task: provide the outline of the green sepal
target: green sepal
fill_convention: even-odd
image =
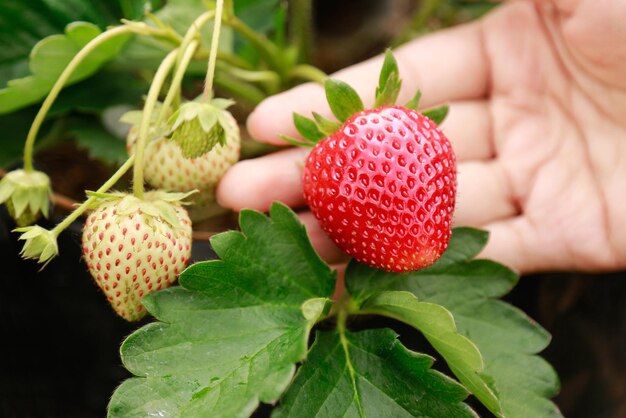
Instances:
[[[130,215],[139,211],[153,218],[160,218],[175,228],[180,228],[182,227],[173,206],[188,204],[183,200],[198,190],[194,190],[186,193],[173,193],[160,190],[145,192],[143,199],[138,198],[131,194],[121,193],[102,193],[87,191],[87,195],[97,199],[89,206],[91,210],[96,208],[106,201],[119,200],[116,209],[117,213],[121,215]]]
[[[303,141],[299,140],[289,136],[281,134],[278,134],[279,137],[291,145],[299,147],[313,147],[315,144],[315,142],[307,141],[309,140]]]
[[[335,79],[329,79],[324,83],[327,100],[332,112],[338,120],[344,122],[354,114],[364,110],[364,106],[362,100],[354,89],[346,83]]]
[[[50,179],[45,173],[38,171],[28,171],[21,169],[8,172],[0,181],[0,204],[5,203],[10,214],[19,226],[24,226],[32,224],[42,215],[47,218],[49,213],[49,207],[52,194]]]
[[[445,119],[449,112],[449,105],[444,105],[439,107],[425,110],[420,113],[432,120],[435,124],[440,125]]]
[[[325,136],[329,136],[335,133],[341,128],[342,124],[330,120],[315,112],[312,112],[314,118],[318,128]]]
[[[230,99],[222,98],[215,98],[211,100],[211,104],[217,108],[220,109],[225,110],[235,104],[235,101]]]
[[[405,107],[409,109],[412,109],[417,111],[419,108],[421,97],[422,95],[421,90],[418,89],[414,95],[404,106]]]
[[[390,105],[394,105],[400,92],[401,84],[397,62],[391,51],[387,49],[380,74],[378,87],[376,89],[375,102],[374,107],[378,107]]]
[[[294,126],[303,138],[312,142],[317,143],[325,137],[324,133],[320,131],[315,121],[311,119],[294,112],[293,117]]]
[[[55,234],[50,231],[37,225],[17,228],[13,231],[22,233],[18,239],[26,241],[20,254],[25,259],[36,259],[38,263],[43,263],[42,269],[56,256],[58,255],[58,246]]]
[[[229,112],[225,109],[234,103],[227,99],[214,99],[209,103],[197,100],[185,103],[172,115],[169,121],[171,128],[171,139],[179,146],[184,157],[188,159],[197,158],[209,152],[217,145],[225,146],[228,137],[234,133],[235,129],[231,125]]]

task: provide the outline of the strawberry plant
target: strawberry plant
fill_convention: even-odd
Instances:
[[[558,390],[558,379],[551,366],[537,354],[549,344],[550,335],[521,311],[500,299],[516,285],[519,276],[502,264],[476,258],[489,239],[486,231],[452,227],[456,190],[456,160],[451,143],[439,126],[448,108],[419,109],[419,91],[407,104],[396,105],[402,81],[392,52],[386,53],[373,106],[368,109],[350,85],[327,77],[305,62],[305,46],[287,45],[279,30],[285,15],[278,12],[272,39],[242,20],[244,2],[218,0],[208,8],[196,2],[191,9],[179,9],[184,2],[174,2],[106,30],[84,23],[70,24],[63,35],[43,42],[31,57],[32,74],[0,91],[0,107],[15,108],[44,99],[24,140],[23,166],[7,173],[0,182],[0,200],[16,223],[24,259],[34,259],[44,267],[63,251],[56,239],[75,222],[82,222],[82,257],[86,268],[115,314],[131,322],[152,316],[121,343],[121,362],[135,376],[120,382],[108,405],[108,416],[233,417],[268,414],[278,417],[393,416],[472,417],[482,413],[500,417],[557,417],[562,415],[550,399]],[[231,110],[237,100],[253,104],[302,80],[322,82],[336,122],[313,112],[313,119],[294,113],[294,123],[302,138],[283,137],[291,144],[313,148],[303,166],[302,181],[305,199],[328,236],[352,259],[341,275],[316,253],[295,211],[276,201],[267,214],[243,209],[237,228],[213,235],[209,242],[217,257],[192,263],[192,222],[222,211],[215,201],[215,189],[222,175],[237,161],[242,144],[240,127]],[[72,106],[68,96],[59,96],[66,86],[95,76],[109,61],[141,52],[149,58],[137,66],[154,69],[141,110],[120,111],[128,156],[113,175],[53,228],[34,223],[49,215],[53,184],[34,164],[36,139],[44,123],[54,106]],[[45,68],[45,51],[63,50],[56,65]],[[121,181],[132,168],[132,191],[112,191],[126,186]],[[203,75],[201,91],[184,83]],[[174,17],[186,10],[182,23]]]

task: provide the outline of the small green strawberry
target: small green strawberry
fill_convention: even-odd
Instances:
[[[185,103],[171,116],[169,123],[171,127],[171,140],[179,146],[184,157],[188,159],[200,157],[209,152],[216,146],[226,146],[230,138],[239,137],[237,124],[227,108],[234,103],[230,100],[218,98],[206,103],[204,96],[200,96],[196,100]]]
[[[87,218],[82,236],[83,255],[89,271],[117,313],[128,321],[140,320],[146,313],[141,303],[141,299],[144,295],[172,285],[187,264],[191,255],[191,222],[186,210],[181,206],[180,201],[185,195],[154,191],[146,193],[141,200],[132,195],[120,194],[102,194],[97,206]]]
[[[0,202],[5,204],[9,213],[19,227],[31,225],[37,221],[42,215],[47,218],[49,213],[49,208],[52,191],[49,177],[45,173],[38,171],[28,171],[21,169],[8,172],[0,181]]]

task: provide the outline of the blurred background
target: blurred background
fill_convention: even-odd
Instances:
[[[113,389],[130,374],[120,365],[118,349],[123,338],[144,323],[130,324],[114,315],[83,266],[79,247],[81,225],[77,223],[60,236],[61,255],[40,273],[37,264],[21,261],[13,222],[2,209],[0,216],[0,332],[4,348],[0,368],[0,417],[102,417]],[[626,272],[601,275],[587,275],[564,273],[525,277],[507,298],[551,332],[554,340],[543,354],[561,376],[562,389],[556,400],[566,418],[626,418]],[[113,121],[121,111],[140,104],[160,53],[158,46],[133,43],[96,74],[65,89],[50,115],[37,146],[37,167],[50,174],[58,200],[55,213],[48,227],[61,220],[74,200],[82,200],[85,189],[96,189],[126,157],[123,135]],[[253,27],[280,42],[281,31],[293,30],[293,21],[301,25],[301,58],[329,73],[377,54],[387,48],[428,32],[478,18],[497,5],[486,1],[436,0],[319,0],[311,1],[235,0],[238,15]],[[29,52],[40,39],[62,32],[66,24],[76,20],[90,21],[103,29],[123,18],[142,19],[144,1],[121,0],[102,2],[95,0],[1,0],[0,5],[0,90],[0,124],[3,133],[0,142],[0,168],[7,171],[19,164],[24,137],[42,98],[6,88],[10,80],[29,76]],[[151,6],[161,17],[184,20],[202,5],[200,0],[156,1]],[[241,120],[267,92],[261,90],[240,98],[236,112]],[[199,226],[208,233],[232,227],[234,216],[226,213]],[[193,260],[204,260],[213,256],[207,240],[200,233],[194,245]],[[242,39],[232,38],[233,51],[254,63],[255,56]],[[248,140],[244,148],[245,158],[272,150]],[[192,94],[202,80],[202,67],[196,70],[197,82],[190,81],[186,87]],[[228,69],[224,69],[219,87],[229,93]],[[257,415],[267,415],[263,408]]]

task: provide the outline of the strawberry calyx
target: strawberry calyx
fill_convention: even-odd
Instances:
[[[312,112],[313,118],[309,118],[294,112],[293,117],[294,124],[302,139],[298,139],[284,135],[279,135],[282,139],[293,145],[305,147],[312,147],[323,139],[339,131],[348,118],[359,112],[365,110],[362,100],[356,91],[348,84],[342,81],[334,79],[327,79],[324,84],[325,93],[331,111],[339,122],[330,120],[316,112]],[[398,64],[391,51],[387,50],[380,74],[373,108],[380,108],[395,105],[400,92],[402,82],[399,75]],[[448,112],[448,105],[419,111],[421,93],[418,89],[415,95],[402,107],[418,111],[438,125],[443,122]]]
[[[58,246],[56,236],[53,232],[37,225],[33,226],[28,226],[14,229],[14,232],[20,232],[22,233],[18,239],[26,241],[20,254],[24,259],[36,259],[38,263],[43,263],[42,269],[55,257],[59,254]]]
[[[90,209],[95,209],[104,203],[117,200],[116,213],[120,215],[131,215],[134,213],[140,212],[147,216],[147,219],[153,218],[157,221],[163,221],[175,228],[182,228],[181,224],[174,207],[189,204],[184,199],[197,192],[196,190],[185,193],[178,193],[168,192],[161,190],[153,190],[145,193],[142,199],[131,194],[118,192],[110,193],[102,193],[87,191],[87,195],[97,199],[90,205]]]
[[[170,117],[169,123],[171,132],[171,139],[179,146],[184,157],[190,159],[199,157],[209,152],[217,145],[224,146],[230,133],[238,127],[233,127],[233,123],[227,108],[235,102],[227,99],[217,98],[207,102],[202,97],[184,104]]]
[[[52,191],[49,177],[45,173],[38,171],[27,171],[23,169],[19,169],[7,173],[0,181],[0,204],[4,203],[7,207],[8,211],[19,226],[24,226],[32,224],[42,215],[47,218],[49,214],[49,208]]]

